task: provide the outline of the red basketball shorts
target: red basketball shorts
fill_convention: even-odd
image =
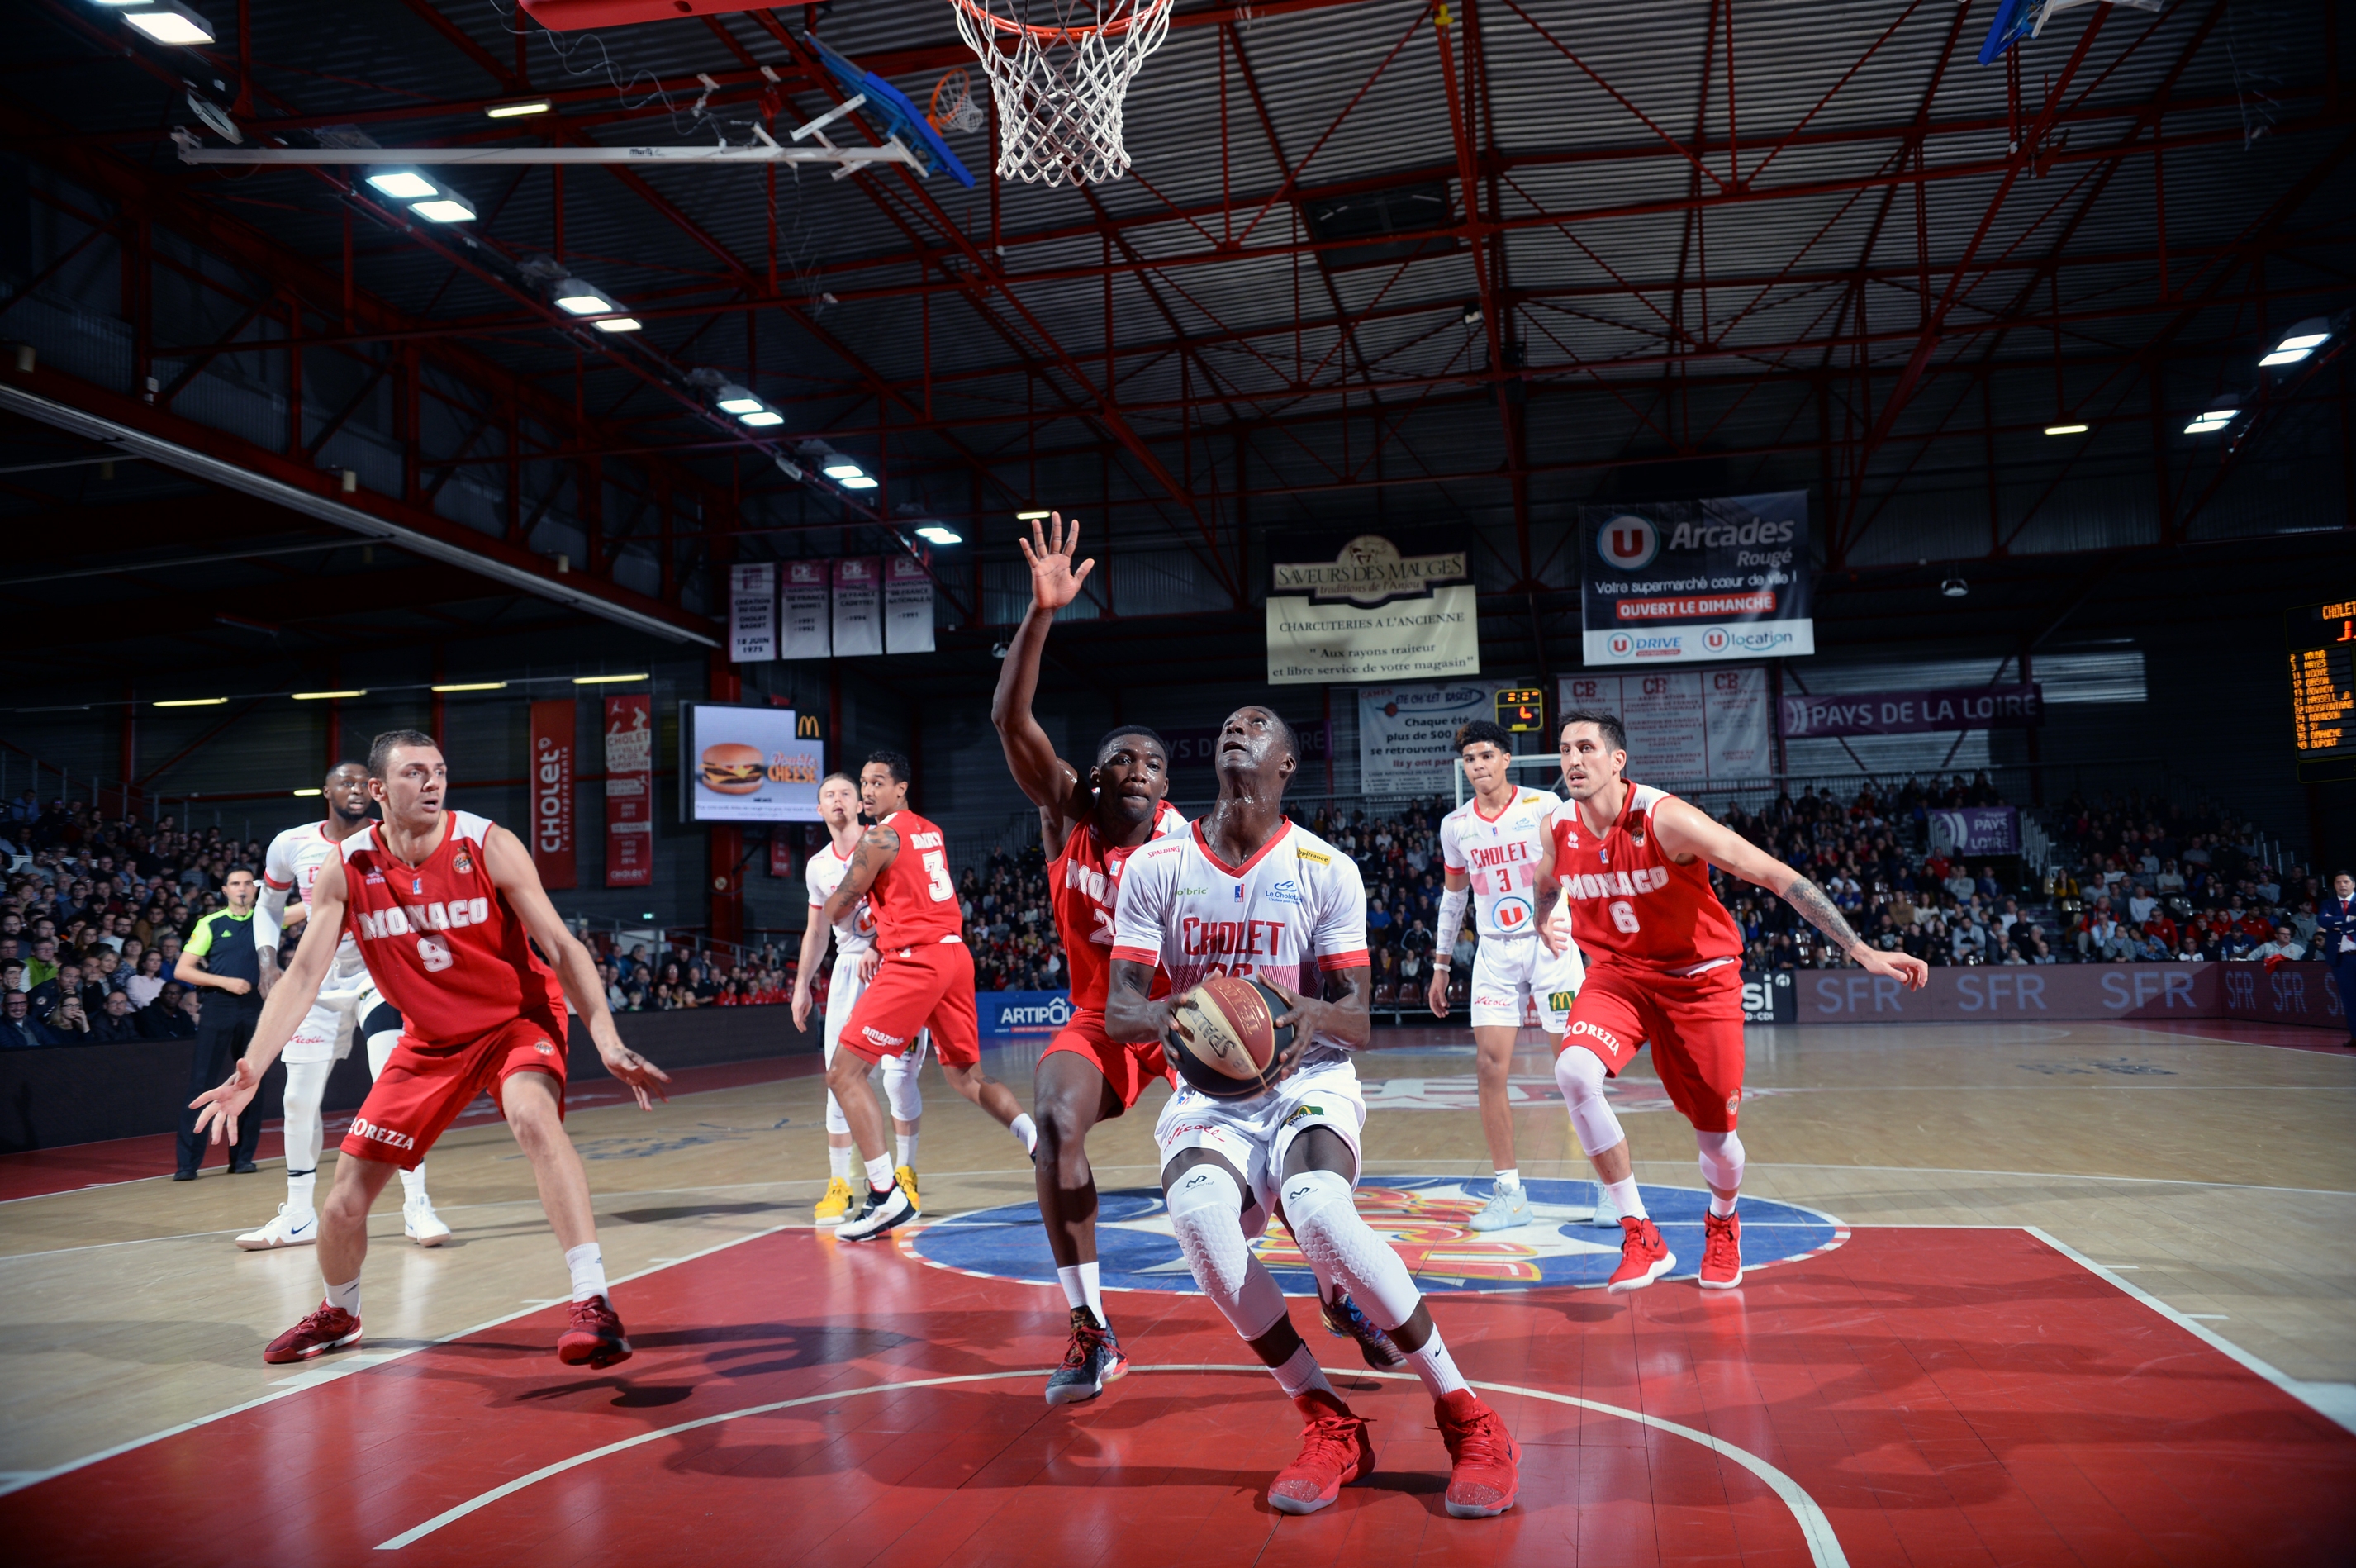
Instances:
[[[342,1154],[414,1169],[436,1140],[477,1095],[487,1090],[499,1102],[506,1079],[518,1072],[545,1072],[556,1080],[561,1115],[566,1078],[566,1036],[561,1025],[545,1019],[519,1018],[472,1041],[454,1046],[430,1046],[403,1033],[339,1144]]]
[[[980,1062],[973,960],[961,940],[887,950],[876,974],[854,1005],[841,1030],[838,1048],[850,1050],[873,1063],[905,1053],[913,1045],[921,1030],[930,1028],[935,1057],[946,1067],[973,1067]]]
[[[1076,1009],[1068,1023],[1058,1031],[1042,1054],[1042,1058],[1061,1051],[1088,1058],[1111,1086],[1124,1109],[1133,1108],[1148,1085],[1158,1079],[1176,1084],[1176,1078],[1160,1042],[1130,1043],[1112,1041],[1105,1031],[1104,1014],[1096,1008]]]
[[[1599,961],[1588,970],[1585,983],[1573,1004],[1562,1048],[1588,1047],[1615,1077],[1645,1044],[1653,1046],[1656,1070],[1671,1101],[1697,1131],[1728,1132],[1736,1128],[1744,1067],[1740,965],[1730,962],[1688,978]]]

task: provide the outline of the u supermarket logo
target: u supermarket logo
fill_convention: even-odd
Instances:
[[[1659,551],[1659,535],[1651,521],[1630,513],[1612,518],[1602,525],[1598,537],[1597,552],[1602,564],[1627,575],[1640,572],[1653,562]]]
[[[1633,646],[1633,639],[1628,633],[1615,632],[1609,639],[1608,646],[1610,653],[1616,658],[1624,658],[1630,655]]]
[[[1730,634],[1723,627],[1710,627],[1703,633],[1702,642],[1706,650],[1714,653],[1724,652],[1730,645]]]

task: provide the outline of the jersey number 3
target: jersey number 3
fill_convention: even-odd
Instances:
[[[945,851],[925,851],[921,857],[921,864],[926,875],[929,896],[934,902],[950,901],[955,896],[955,889],[947,867]]]

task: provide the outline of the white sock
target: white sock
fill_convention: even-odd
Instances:
[[[1284,1364],[1269,1369],[1288,1397],[1296,1398],[1313,1391],[1323,1392],[1339,1402],[1330,1383],[1317,1363],[1309,1346],[1304,1342]]]
[[[830,1176],[832,1179],[842,1181],[847,1185],[851,1174],[852,1151],[850,1147],[838,1147],[830,1145],[828,1152]]]
[[[1737,1198],[1721,1197],[1713,1192],[1709,1204],[1709,1214],[1718,1217],[1727,1217],[1736,1213]]]
[[[315,1193],[316,1175],[316,1169],[296,1174],[290,1173],[287,1181],[288,1196],[286,1204],[291,1214],[309,1214],[315,1212]]]
[[[1407,1353],[1407,1359],[1435,1401],[1468,1386],[1446,1348],[1440,1334],[1436,1326],[1421,1348]]]
[[[1505,1168],[1494,1171],[1495,1187],[1502,1191],[1517,1191],[1521,1185],[1518,1168]]]
[[[608,1288],[599,1244],[593,1241],[566,1250],[564,1257],[572,1280],[572,1300],[579,1302],[607,1294]]]
[[[920,1134],[914,1133],[896,1136],[897,1165],[915,1169]]]
[[[1070,1307],[1087,1306],[1099,1326],[1108,1326],[1099,1283],[1099,1264],[1096,1260],[1071,1266],[1058,1266],[1057,1274]]]
[[[1008,1126],[1018,1142],[1025,1148],[1026,1154],[1034,1153],[1037,1141],[1036,1128],[1029,1113],[1019,1113]]]
[[[342,1285],[329,1284],[326,1286],[326,1300],[328,1305],[335,1306],[357,1317],[360,1308],[360,1281],[357,1278]]]
[[[1632,1173],[1630,1176],[1618,1182],[1602,1184],[1622,1216],[1640,1219],[1648,1218],[1648,1213],[1639,1194],[1636,1182]]]
[[[865,1176],[872,1190],[879,1192],[886,1191],[894,1187],[895,1178],[892,1161],[888,1155],[880,1155],[863,1161]]]
[[[425,1165],[422,1162],[413,1169],[403,1169],[399,1172],[404,1194],[404,1207],[425,1200]]]

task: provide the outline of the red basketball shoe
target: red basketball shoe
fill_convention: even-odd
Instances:
[[[611,1309],[606,1297],[602,1294],[571,1304],[570,1325],[558,1342],[557,1352],[563,1364],[603,1369],[629,1359],[634,1353],[618,1317]]]
[[[1624,1216],[1620,1222],[1623,1230],[1622,1260],[1609,1280],[1608,1291],[1615,1294],[1645,1287],[1676,1265],[1676,1255],[1668,1250],[1653,1220]]]
[[[1719,1216],[1712,1214],[1705,1217],[1704,1257],[1698,1274],[1698,1284],[1705,1289],[1730,1289],[1740,1285],[1743,1273],[1740,1246],[1740,1215]]]
[[[1295,1515],[1312,1513],[1334,1502],[1340,1487],[1372,1474],[1376,1456],[1365,1420],[1352,1413],[1334,1395],[1313,1391],[1293,1401],[1307,1418],[1301,1454],[1292,1464],[1278,1473],[1269,1489],[1269,1502],[1278,1510]]]
[[[1469,1389],[1458,1389],[1436,1402],[1435,1407],[1440,1431],[1453,1463],[1444,1501],[1449,1515],[1459,1519],[1490,1518],[1511,1509],[1518,1495],[1518,1446],[1495,1412]]]
[[[327,1351],[356,1345],[361,1340],[361,1322],[359,1316],[323,1302],[320,1307],[268,1344],[262,1358],[267,1364],[284,1364],[313,1359]]]

